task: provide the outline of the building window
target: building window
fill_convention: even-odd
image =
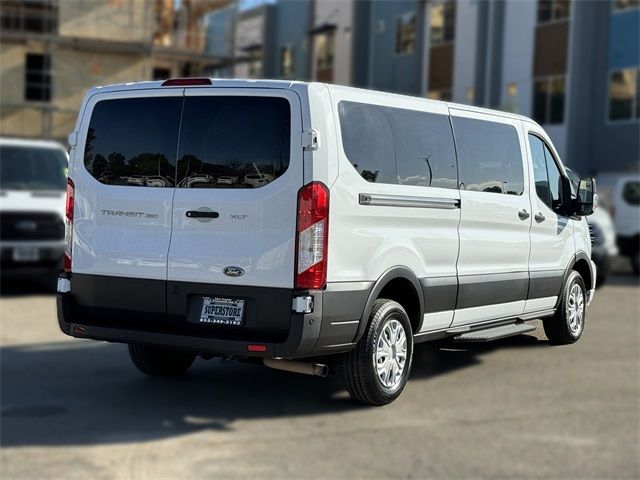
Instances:
[[[334,54],[334,30],[314,35],[315,78],[318,81],[329,82],[333,82]]]
[[[58,1],[50,0],[34,0],[30,1],[18,0],[3,0],[0,12],[0,30],[7,31],[17,31],[39,33],[56,33],[58,24]]]
[[[640,69],[636,68],[630,68],[612,72],[609,81],[609,110],[608,117],[610,121],[620,121],[636,119],[640,118]]]
[[[541,124],[561,124],[564,120],[564,114],[565,94],[566,88],[564,75],[544,78],[536,79],[534,83],[533,104],[533,115],[535,120]]]
[[[171,70],[167,68],[159,67],[154,67],[152,71],[152,79],[155,80],[162,80],[169,79],[171,76]]]
[[[25,64],[25,100],[30,101],[42,101],[46,102],[51,100],[51,62],[50,55],[42,54],[27,54]]]
[[[570,16],[570,5],[571,0],[538,0],[538,23],[544,23],[566,19]]]
[[[451,90],[447,89],[443,89],[445,90],[430,90],[427,95],[427,98],[434,100],[447,101],[451,101],[452,99],[452,94]]]
[[[455,34],[455,2],[451,0],[448,0],[444,2],[434,4],[431,6],[430,23],[430,34],[431,46],[434,46],[453,41]]]
[[[412,12],[399,16],[396,21],[396,39],[395,50],[396,54],[410,54],[414,52],[416,39],[416,15]]]
[[[253,48],[247,51],[248,62],[248,74],[249,78],[257,78],[262,76],[262,49],[259,47]]]
[[[282,77],[289,77],[293,75],[294,71],[294,53],[293,46],[289,45],[281,48],[280,55],[280,73]]]
[[[626,10],[640,7],[640,0],[613,0],[613,2],[614,10],[617,11]]]

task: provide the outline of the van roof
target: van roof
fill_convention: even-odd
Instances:
[[[29,147],[34,148],[39,148],[60,149],[66,151],[64,147],[61,143],[52,140],[30,139],[11,138],[5,137],[0,137],[0,145],[7,146]]]
[[[285,80],[259,79],[234,79],[210,78],[212,85],[194,86],[188,88],[269,88],[294,89],[310,85],[324,85],[331,90],[370,92],[389,98],[396,98],[400,97],[427,102],[444,103],[450,108],[499,116],[529,122],[537,125],[535,121],[527,117],[513,113],[456,103],[429,99],[420,97],[360,88],[316,82],[309,82]],[[144,81],[93,87],[87,94],[113,92],[161,88],[164,81]]]

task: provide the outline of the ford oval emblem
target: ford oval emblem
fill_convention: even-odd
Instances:
[[[242,268],[234,266],[225,267],[223,271],[225,275],[232,277],[238,277],[242,276],[246,272]]]

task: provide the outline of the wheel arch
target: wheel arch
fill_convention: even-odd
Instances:
[[[594,287],[593,282],[595,279],[595,273],[589,256],[583,251],[579,251],[574,256],[567,267],[564,274],[564,278],[558,295],[558,299],[556,304],[556,308],[560,305],[562,293],[567,280],[571,272],[575,270],[582,276],[588,291],[592,290]]]
[[[413,271],[406,267],[402,266],[394,266],[383,273],[373,286],[365,304],[365,305],[353,343],[357,343],[363,336],[369,323],[369,318],[375,302],[378,298],[388,298],[401,304],[409,316],[410,322],[414,332],[419,331],[422,323],[424,312],[424,295],[419,280]],[[380,295],[384,293],[384,297]]]

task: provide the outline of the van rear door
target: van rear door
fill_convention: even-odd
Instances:
[[[184,89],[169,88],[160,90],[149,89],[95,94],[88,100],[80,128],[79,146],[85,146],[77,149],[70,176],[75,185],[72,270],[74,275],[85,275],[162,280],[158,285],[163,288],[166,279],[167,257],[171,232],[172,204],[174,191],[176,155]]]
[[[168,291],[204,292],[203,287],[185,287],[182,282],[232,286],[253,286],[292,290],[294,279],[295,243],[297,193],[303,182],[302,148],[300,142],[302,127],[300,100],[295,92],[283,89],[216,89],[186,88],[178,153],[176,186],[173,207],[173,218],[168,267]]]

